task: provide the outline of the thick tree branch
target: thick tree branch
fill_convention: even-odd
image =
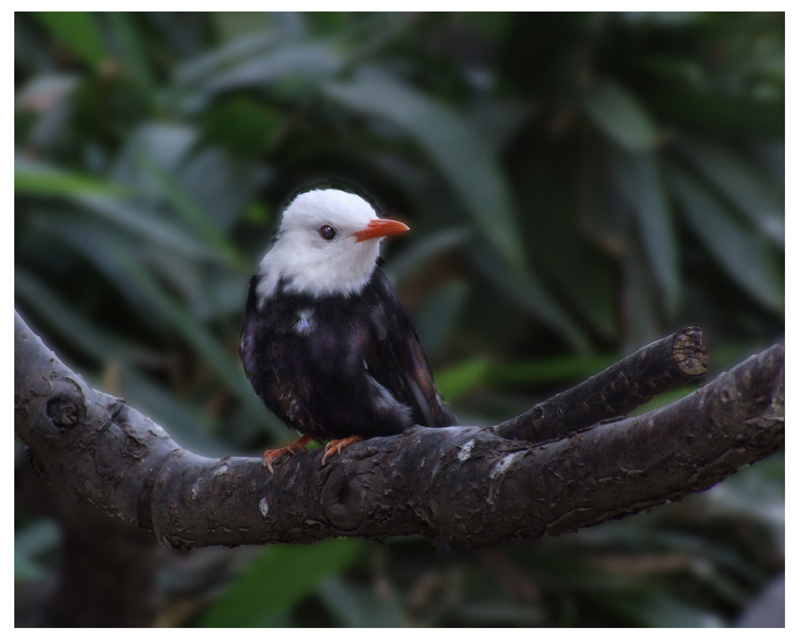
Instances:
[[[449,539],[463,546],[489,546],[513,539],[556,534],[616,518],[708,488],[743,465],[762,459],[784,443],[784,349],[777,345],[749,359],[686,398],[643,416],[585,426],[609,405],[615,416],[655,393],[695,377],[705,365],[697,329],[691,329],[649,346],[584,384],[551,400],[562,409],[554,433],[568,436],[541,443],[543,430],[522,417],[494,428],[414,428],[399,436],[372,439],[353,445],[322,468],[320,450],[281,460],[271,476],[256,458],[205,459],[181,448],[157,425],[121,400],[93,389],[58,360],[17,316],[16,321],[15,426],[37,469],[51,485],[86,502],[98,510],[127,520],[152,531],[164,546],[185,547],[312,541],[331,536],[357,536],[374,539],[410,534]],[[599,400],[585,390],[610,378],[628,381],[603,393]],[[683,370],[673,354],[682,334],[691,365]],[[678,369],[664,374],[664,352]],[[661,378],[644,392],[633,385]],[[572,408],[571,392],[589,407]],[[498,434],[538,441],[511,440]]]

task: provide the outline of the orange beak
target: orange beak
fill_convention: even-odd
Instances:
[[[353,234],[356,238],[356,242],[361,242],[370,239],[385,237],[405,232],[409,230],[408,226],[401,222],[387,219],[375,219],[370,222],[366,228]]]

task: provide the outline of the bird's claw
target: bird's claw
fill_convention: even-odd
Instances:
[[[262,465],[267,467],[270,473],[274,475],[274,470],[272,464],[272,460],[280,455],[279,450],[266,450],[262,457]]]
[[[271,474],[274,474],[274,470],[272,465],[272,461],[281,456],[287,453],[294,455],[299,452],[304,451],[306,446],[313,439],[309,436],[303,436],[296,441],[282,448],[265,451],[262,457],[262,464],[267,467]]]
[[[341,450],[354,443],[363,440],[364,438],[360,436],[353,436],[347,438],[331,440],[325,447],[321,464],[324,466],[327,459],[335,453],[341,452]]]

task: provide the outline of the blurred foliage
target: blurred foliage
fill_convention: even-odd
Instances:
[[[784,16],[778,13],[452,14],[43,13],[15,14],[16,306],[34,329],[91,383],[123,397],[164,425],[181,444],[205,455],[251,454],[291,435],[254,396],[237,360],[238,334],[249,276],[270,242],[282,202],[298,186],[333,177],[365,187],[392,214],[409,220],[414,233],[386,245],[386,269],[398,286],[461,423],[486,424],[513,416],[545,396],[591,375],[634,349],[683,326],[703,325],[715,373],[782,337],[784,300]],[[384,546],[333,540],[316,547],[201,551],[164,563],[159,623],[214,625],[569,625],[713,626],[730,624],[783,563],[783,457],[774,457],[683,503],[575,534],[480,552],[440,552],[421,540],[396,540]],[[17,512],[16,570],[18,586],[53,573],[58,537],[47,521]],[[226,587],[185,595],[213,582],[199,577],[217,571]]]

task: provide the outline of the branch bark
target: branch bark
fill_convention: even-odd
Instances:
[[[662,391],[684,383],[705,372],[705,354],[699,329],[691,328],[648,346],[602,373],[513,420],[494,427],[413,428],[398,436],[371,439],[351,446],[323,467],[320,450],[281,460],[271,476],[256,458],[207,459],[180,448],[160,426],[119,399],[95,390],[58,360],[17,314],[15,346],[15,427],[40,475],[53,487],[67,492],[101,512],[127,520],[154,533],[161,545],[183,548],[279,542],[309,543],[330,536],[356,536],[379,540],[408,533],[447,539],[460,546],[491,546],[514,539],[558,534],[617,518],[709,488],[744,464],[755,462],[781,447],[784,440],[784,348],[778,344],[751,358],[679,402],[638,417],[599,422],[601,418],[623,414]]]
[[[702,341],[702,333],[699,327],[690,327],[648,345],[586,381],[535,406],[527,412],[495,427],[495,433],[505,438],[539,442],[563,436],[601,421],[624,415],[661,393],[682,386],[705,375],[707,371],[708,357]]]

